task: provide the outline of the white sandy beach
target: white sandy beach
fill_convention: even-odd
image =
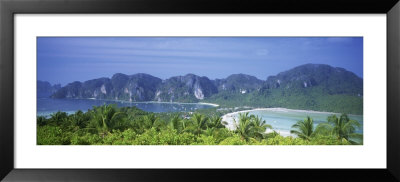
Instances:
[[[219,107],[219,105],[214,103],[198,102],[197,104],[211,105],[212,106]]]
[[[236,119],[237,118],[239,113],[242,113],[256,111],[268,111],[287,112],[303,112],[312,113],[331,114],[338,114],[336,113],[331,112],[327,112],[308,110],[299,110],[283,108],[255,108],[255,109],[239,111],[226,114],[222,116],[222,121],[226,121],[228,124],[226,127],[231,130],[234,130],[235,128],[234,119]],[[267,133],[271,132],[274,130],[282,135],[283,136],[295,136],[289,133],[291,132],[287,130],[279,130],[273,129],[273,130],[267,129]]]

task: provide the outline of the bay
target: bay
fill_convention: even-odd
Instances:
[[[274,130],[284,136],[294,136],[290,134],[291,126],[295,124],[298,120],[304,120],[308,116],[312,118],[314,122],[314,127],[323,122],[327,122],[327,117],[334,114],[338,117],[342,114],[336,113],[324,112],[301,110],[297,110],[282,108],[265,108],[263,109],[256,109],[247,111],[243,111],[232,113],[227,114],[223,116],[223,120],[228,122],[228,129],[235,129],[233,118],[237,120],[239,113],[244,112],[249,112],[249,115],[255,115],[261,117],[268,124],[272,126]],[[356,115],[348,114],[349,118],[357,121],[361,124],[360,128],[356,129],[356,133],[363,133],[363,115]]]
[[[115,104],[119,107],[132,107],[134,106],[145,111],[158,113],[163,112],[173,112],[188,111],[186,112],[194,111],[200,109],[210,108],[215,106],[211,104],[201,103],[194,103],[156,102],[138,102],[120,101],[106,100],[84,99],[63,99],[41,98],[37,98],[37,116],[47,116],[58,111],[66,112],[70,114],[74,113],[79,110],[86,112],[88,109],[92,109],[94,105],[95,106],[100,106],[104,104]]]

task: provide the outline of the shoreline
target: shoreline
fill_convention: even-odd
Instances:
[[[270,111],[287,112],[297,112],[308,113],[325,114],[339,114],[341,113],[337,113],[325,111],[318,111],[310,110],[292,109],[277,107],[273,107],[275,108],[257,108],[245,110],[228,113],[222,116],[229,115],[231,115],[240,113],[244,112],[261,111]],[[363,115],[353,114],[346,114],[349,115],[357,116],[361,116]]]
[[[306,110],[292,109],[282,108],[276,107],[278,108],[256,108],[247,110],[231,112],[232,113],[228,113],[222,116],[222,121],[226,121],[228,124],[229,125],[224,126],[230,130],[234,130],[235,129],[234,122],[234,118],[236,118],[235,116],[239,114],[240,113],[250,112],[257,111],[268,111],[287,112],[298,112],[307,113],[326,114],[339,114],[341,113],[328,112],[320,111]],[[280,135],[284,136],[288,136],[297,137],[291,134],[290,135],[290,130],[287,130],[267,129],[266,133],[268,133],[274,131],[275,131],[281,134]],[[354,114],[350,114],[348,115],[352,115]]]
[[[62,99],[71,100],[85,100],[102,101],[117,102],[121,103],[144,104],[158,103],[163,104],[174,104],[193,105],[197,104],[200,105],[205,105],[215,107],[219,107],[219,105],[214,103],[201,102],[195,103],[174,102],[167,102],[149,101],[137,102],[133,102],[122,100],[103,99],[87,98],[64,98]],[[54,113],[59,112],[57,111],[46,111],[38,112],[37,110],[36,115],[37,116],[43,116],[47,117]],[[77,111],[61,111],[66,113],[71,114],[75,113]],[[54,98],[49,98],[52,99],[56,99]],[[83,111],[83,110],[81,111],[86,112],[88,111]],[[38,99],[40,99],[39,97]],[[61,98],[60,100],[62,100]],[[114,102],[113,104],[115,104]]]
[[[150,101],[134,101],[134,102],[123,100],[104,99],[88,98],[64,98],[62,99],[66,99],[87,100],[92,100],[105,101],[109,101],[125,103],[139,103],[137,104],[144,103],[142,104],[150,103],[154,103],[171,104],[193,104],[208,105],[216,107],[219,107],[219,105],[214,103],[200,102],[195,102],[191,103],[185,102],[168,102]]]

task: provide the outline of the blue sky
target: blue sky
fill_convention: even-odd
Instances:
[[[211,79],[224,78],[232,74],[241,73],[252,75],[264,81],[267,77],[303,64],[311,63],[320,64],[326,64],[336,67],[341,67],[353,72],[363,78],[363,37],[67,37],[38,37],[37,42],[37,72],[38,80],[48,81],[53,84],[58,83],[65,85],[73,81],[82,81],[102,77],[110,77],[116,73],[132,74],[139,73],[147,73],[163,79],[175,76],[191,73],[201,76],[206,76]]]

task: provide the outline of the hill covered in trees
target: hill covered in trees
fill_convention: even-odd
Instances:
[[[210,102],[219,104],[222,107],[238,107],[242,106],[259,107],[284,107],[294,109],[302,109],[337,112],[342,113],[362,114],[363,110],[363,79],[351,72],[344,69],[321,64],[305,64],[269,77],[265,80],[261,80],[253,76],[244,74],[234,74],[222,79],[218,79],[212,80],[205,76],[199,76],[192,74],[172,77],[165,80],[143,73],[128,75],[118,73],[109,78],[101,78],[90,80],[83,82],[73,82],[57,90],[51,97],[56,98],[87,98],[121,100],[132,101],[152,101],[175,102]]]

